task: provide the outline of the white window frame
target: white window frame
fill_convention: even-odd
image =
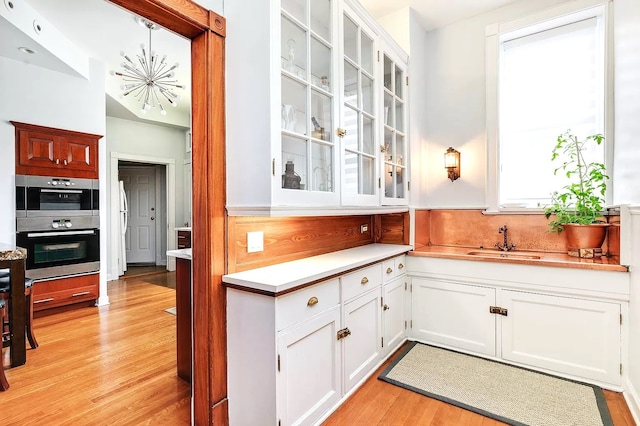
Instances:
[[[608,175],[613,177],[613,141],[614,137],[613,126],[614,121],[613,110],[613,21],[612,0],[575,0],[512,21],[497,23],[487,26],[485,31],[486,41],[486,128],[487,150],[487,180],[486,195],[487,207],[484,214],[510,213],[508,214],[520,213],[524,214],[543,213],[543,208],[508,208],[500,207],[499,200],[500,189],[499,175],[500,156],[499,135],[499,80],[501,39],[504,34],[517,35],[519,30],[523,35],[556,27],[574,21],[577,14],[583,14],[582,19],[601,15],[605,24],[605,68],[604,72],[605,96],[604,114],[605,160]],[[606,197],[606,205],[612,204],[613,182],[609,179]]]

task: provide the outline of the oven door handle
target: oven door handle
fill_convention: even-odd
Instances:
[[[62,231],[54,232],[56,231],[49,232],[27,233],[28,238],[46,237],[53,236],[60,236],[83,235],[91,235],[95,234],[95,230],[80,230],[76,231]]]
[[[49,193],[54,193],[73,194],[81,194],[82,190],[62,189],[40,189],[40,192]]]

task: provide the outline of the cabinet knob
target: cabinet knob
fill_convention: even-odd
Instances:
[[[60,164],[60,160],[58,159],[56,159],[55,163],[58,164]],[[56,184],[55,182],[54,185]]]
[[[363,285],[368,283],[369,281],[367,277],[363,277],[361,280],[361,284]]]
[[[347,132],[347,130],[346,129],[338,128],[337,130],[337,134],[339,137],[343,137],[346,136]]]
[[[386,271],[387,274],[391,274],[393,271],[393,269],[389,267],[388,267]]]
[[[388,305],[384,304],[383,309],[383,311],[386,311],[390,309]]]
[[[310,298],[307,303],[307,306],[311,307],[317,304],[319,301],[317,297],[314,296]]]
[[[398,266],[398,269],[403,269],[404,267],[404,266],[401,262]]]
[[[66,166],[68,164],[66,159],[64,160],[63,161],[64,165]]]

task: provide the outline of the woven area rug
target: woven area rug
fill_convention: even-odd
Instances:
[[[410,390],[512,425],[585,426],[609,426],[613,425],[602,391],[599,387],[576,382],[513,366],[418,343],[413,341],[380,375],[379,379]]]

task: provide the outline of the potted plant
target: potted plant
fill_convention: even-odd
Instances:
[[[545,215],[548,220],[553,214],[556,218],[549,223],[551,232],[560,232],[565,231],[568,251],[570,255],[581,257],[593,257],[601,254],[601,246],[605,239],[608,224],[604,219],[602,213],[605,202],[606,182],[609,178],[606,174],[605,164],[595,162],[587,162],[584,157],[584,152],[590,144],[600,145],[604,140],[604,136],[600,134],[591,135],[581,140],[569,130],[558,136],[552,155],[552,162],[559,159],[564,162],[554,170],[554,175],[562,171],[571,181],[560,190],[553,193],[551,203],[545,210]]]

